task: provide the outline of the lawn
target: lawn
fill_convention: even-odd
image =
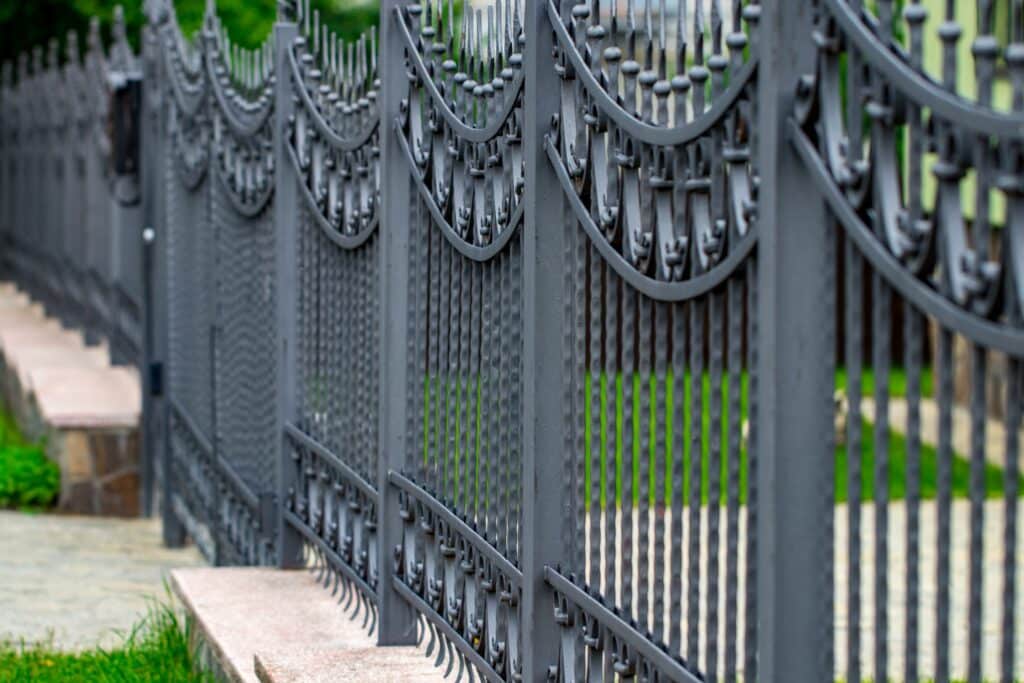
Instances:
[[[0,683],[62,683],[66,682],[125,683],[214,683],[215,677],[198,671],[188,649],[188,634],[173,611],[167,607],[153,607],[147,617],[131,629],[120,646],[112,649],[97,649],[75,653],[58,651],[47,645],[26,646],[0,642]]]
[[[468,388],[453,382],[449,388],[439,376],[424,382],[423,457],[426,464],[432,457],[438,443],[446,453],[439,465],[456,492],[456,499],[474,503],[481,494],[480,470],[482,406],[480,380]],[[682,441],[682,490],[685,505],[689,503],[691,471],[690,464],[694,441],[688,409],[683,424],[676,428],[665,427],[665,490],[659,497],[657,489],[657,434],[658,416],[654,414],[659,380],[633,375],[631,457],[634,504],[640,501],[641,430],[647,429],[650,504],[659,505],[657,498],[671,502],[671,484],[674,475],[672,457],[677,439]],[[583,422],[585,476],[588,483],[595,456],[600,466],[602,506],[606,502],[609,440],[614,440],[616,500],[622,502],[626,401],[623,375],[616,375],[612,392],[607,374],[600,374],[600,434],[592,433],[591,375],[585,376]],[[710,497],[711,482],[712,386],[707,372],[702,378],[700,451],[701,455],[701,501],[706,504]],[[908,462],[907,441],[903,434],[891,429],[888,438],[888,500],[901,500],[906,497]],[[721,504],[726,502],[729,461],[728,451],[729,381],[726,375],[721,382],[721,434],[718,483]],[[862,500],[874,499],[874,426],[866,420],[863,424],[860,454]],[[933,499],[937,495],[938,457],[934,446],[922,444],[920,455],[920,492],[923,499]],[[841,442],[835,449],[835,501],[844,503],[848,497],[847,473],[848,449]],[[955,498],[968,497],[970,464],[963,454],[955,453],[952,463],[952,493]],[[986,497],[999,497],[1004,493],[1003,471],[998,466],[986,465],[984,481]],[[748,472],[746,441],[743,437],[738,456],[738,492],[741,503],[746,501]],[[888,394],[893,397],[906,397],[907,379],[903,368],[892,368],[888,377]],[[664,423],[676,414],[677,405],[671,368],[664,379],[665,413],[661,418]],[[472,415],[473,453],[463,453],[463,417]],[[748,415],[748,378],[745,371],[740,376],[741,425]],[[933,396],[934,380],[931,368],[924,368],[920,380],[923,397]],[[873,396],[875,381],[870,368],[861,375],[861,395]],[[692,402],[691,376],[685,373],[683,402],[688,407]],[[844,392],[849,380],[844,369],[836,371],[836,389]],[[641,406],[641,393],[646,383],[651,413],[644,419]],[[475,471],[470,475],[472,491],[464,491],[465,466],[469,460]],[[459,398],[475,394],[475,404],[467,407]],[[609,401],[615,401],[614,425],[610,425]],[[455,436],[448,434],[449,425],[455,428]],[[454,440],[455,452],[446,452]]]

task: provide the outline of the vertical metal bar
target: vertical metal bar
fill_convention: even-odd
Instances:
[[[832,634],[822,600],[824,576],[821,567],[831,549],[824,547],[821,485],[831,453],[826,453],[831,407],[821,401],[827,382],[827,336],[824,332],[832,314],[823,303],[824,269],[807,267],[807,263],[818,263],[826,253],[823,203],[812,197],[798,203],[787,198],[804,195],[811,184],[805,168],[788,147],[786,130],[799,78],[814,71],[816,51],[810,36],[815,6],[802,0],[785,0],[763,5],[759,78],[758,134],[761,184],[759,195],[759,326],[760,362],[758,451],[759,533],[759,673],[764,681],[824,681],[832,678],[821,657],[806,656]]]
[[[634,566],[634,540],[633,531],[635,515],[634,481],[633,472],[638,456],[639,446],[634,421],[636,414],[636,367],[635,358],[636,314],[638,296],[637,291],[624,282],[623,286],[622,349],[623,417],[622,513],[622,590],[621,607],[627,618],[636,618],[634,596],[636,572]]]
[[[863,261],[853,242],[846,240],[846,257],[845,310],[846,314],[845,337],[846,391],[848,408],[846,444],[847,460],[847,512],[848,520],[847,569],[847,606],[848,622],[846,675],[851,680],[860,680],[860,652],[861,574],[860,570],[861,542],[860,522],[862,489],[861,476],[861,451],[862,429],[861,414],[862,330],[863,315],[862,294]]]
[[[523,590],[522,623],[529,625],[523,636],[523,681],[547,680],[549,666],[557,661],[559,630],[552,616],[551,594],[543,579],[543,568],[564,559],[560,545],[559,508],[569,497],[561,489],[558,471],[562,454],[561,389],[564,385],[561,332],[570,321],[563,319],[566,293],[563,283],[565,231],[553,227],[551,217],[564,217],[564,198],[543,150],[544,136],[549,129],[551,112],[558,111],[559,78],[550,64],[554,37],[547,23],[545,4],[542,0],[526,0],[524,17],[526,93],[524,144],[526,157],[525,220],[523,228],[524,391],[523,410],[523,485],[521,491],[523,507]]]
[[[1003,581],[1001,662],[1001,683],[1010,683],[1014,676],[1014,654],[1016,627],[1017,582],[1018,570],[1016,559],[1018,548],[1019,475],[1020,471],[1019,460],[1022,393],[1024,381],[1023,365],[1019,358],[1010,358],[1008,362],[1008,385],[1006,399],[1007,406],[1004,487],[1005,498],[1003,550],[1004,556]]]
[[[968,645],[968,682],[973,683],[982,683],[982,623],[984,572],[984,542],[986,426],[987,411],[986,398],[987,353],[985,348],[978,344],[973,344],[971,348],[970,449],[970,467],[969,488],[970,508],[969,593],[968,618],[969,622]]]
[[[279,566],[285,569],[303,566],[302,543],[297,531],[290,527],[283,515],[290,488],[297,487],[283,429],[284,422],[293,418],[295,407],[296,332],[297,224],[298,206],[297,179],[290,171],[291,165],[286,162],[287,126],[294,109],[290,79],[283,76],[289,72],[288,50],[297,33],[297,28],[293,23],[283,20],[275,24],[276,73],[281,75],[275,85],[274,141],[275,167],[277,171],[275,178],[274,218],[276,239],[277,325],[279,353],[277,373],[279,438],[281,439],[277,478],[278,507],[276,544]]]
[[[606,446],[605,529],[605,597],[613,604],[620,605],[618,595],[619,571],[618,515],[620,502],[618,496],[620,442],[618,436],[618,374],[619,362],[618,327],[619,295],[621,288],[620,279],[613,269],[606,267],[605,303],[606,317],[604,334],[606,343],[604,368],[605,382],[607,442]]]
[[[937,656],[935,679],[936,683],[949,683],[950,605],[950,557],[952,490],[952,428],[953,388],[953,333],[941,326],[938,332],[938,377],[939,385],[938,404],[939,420],[937,478],[937,533],[936,542],[937,564],[936,632],[935,651]]]
[[[589,409],[588,413],[589,439],[587,454],[590,470],[590,479],[587,584],[605,596],[609,595],[608,586],[602,586],[600,573],[601,561],[601,520],[603,509],[601,502],[601,486],[602,472],[607,471],[607,462],[601,457],[607,453],[602,449],[601,410],[601,356],[604,323],[602,319],[602,277],[605,265],[593,244],[588,241],[589,275],[589,285],[587,289],[589,304],[589,321],[587,327],[589,338]]]
[[[748,475],[747,480],[746,531],[747,536],[745,565],[746,577],[744,651],[744,680],[758,681],[758,599],[757,595],[758,573],[758,513],[759,495],[758,484],[759,458],[757,438],[758,430],[759,373],[758,364],[758,274],[756,255],[747,264],[747,335],[748,405],[747,415],[748,431],[746,438]]]
[[[639,395],[638,436],[639,444],[637,470],[638,481],[637,492],[637,512],[638,522],[637,545],[637,617],[643,633],[650,631],[650,495],[651,421],[651,383],[653,372],[652,326],[653,302],[648,297],[639,295],[638,365],[637,370]]]
[[[710,329],[708,340],[710,356],[709,371],[710,378],[709,409],[708,513],[706,617],[707,621],[705,645],[705,670],[710,681],[718,679],[719,604],[720,556],[721,476],[723,381],[722,383],[724,334],[723,318],[724,308],[724,290],[711,292],[709,309]]]
[[[875,421],[873,433],[874,473],[874,547],[875,559],[874,590],[875,614],[874,651],[875,657],[874,674],[877,679],[887,680],[888,670],[888,623],[889,603],[888,560],[889,418],[889,391],[888,382],[890,361],[891,291],[881,275],[876,272],[873,277],[872,366],[874,377]]]
[[[908,302],[904,302],[904,332],[907,406],[907,461],[906,504],[907,508],[906,535],[906,623],[905,636],[906,644],[904,677],[906,681],[918,681],[920,649],[918,635],[919,630],[920,531],[921,459],[921,419],[920,415],[922,358],[924,335],[924,317]]]
[[[669,507],[666,489],[667,463],[670,456],[668,450],[668,433],[672,419],[667,400],[669,338],[671,304],[659,303],[655,305],[654,355],[655,413],[652,419],[654,434],[654,490],[652,499],[655,506],[653,565],[653,631],[656,642],[666,643],[665,622],[665,599],[670,589],[665,569],[665,520]]]
[[[688,408],[685,397],[686,347],[686,321],[684,304],[677,304],[671,307],[672,323],[672,351],[671,362],[673,410],[669,417],[671,449],[668,460],[668,473],[671,482],[670,503],[666,505],[666,514],[671,514],[670,570],[669,595],[670,614],[668,622],[669,633],[666,639],[670,653],[674,656],[682,656],[682,633],[683,597],[682,580],[684,547],[683,527],[685,464],[685,455],[688,450],[685,420]]]
[[[740,501],[741,425],[741,365],[743,280],[734,276],[728,284],[728,359],[728,398],[726,468],[727,472],[726,487],[726,558],[725,649],[724,678],[727,683],[734,683],[737,679],[737,649],[739,638],[737,618],[738,586],[739,506]]]
[[[705,315],[705,302],[702,298],[693,300],[689,304],[689,346],[690,398],[687,406],[690,416],[689,486],[688,547],[686,558],[686,569],[688,593],[686,614],[687,630],[687,658],[692,666],[697,666],[699,659],[699,640],[701,621],[700,588],[701,584],[701,568],[700,559],[703,534],[701,521],[703,454],[704,437],[703,430],[704,323]]]
[[[399,0],[385,0],[381,5],[381,28],[380,59],[381,89],[380,105],[382,134],[381,171],[380,261],[379,278],[381,308],[380,319],[380,381],[379,444],[377,482],[379,500],[377,512],[378,534],[378,565],[381,575],[377,591],[379,623],[377,641],[379,645],[401,645],[414,643],[416,638],[415,620],[410,609],[394,589],[391,572],[393,567],[392,551],[402,543],[403,523],[398,511],[399,500],[396,490],[387,484],[389,469],[400,469],[409,447],[405,428],[405,389],[408,378],[405,363],[389,363],[388,358],[401,358],[404,352],[408,325],[406,316],[409,272],[408,256],[410,189],[408,170],[392,126],[400,111],[404,90],[408,87],[403,50],[394,13],[403,6]]]

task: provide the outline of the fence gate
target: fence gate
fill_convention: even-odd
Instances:
[[[1024,333],[1024,7],[1019,0],[782,0],[502,0],[383,2],[379,26],[347,42],[304,1],[281,2],[274,32],[254,51],[234,46],[210,1],[196,38],[183,35],[171,2],[152,1],[138,64],[119,29],[108,55],[94,32],[83,62],[73,41],[61,67],[56,44],[5,68],[0,108],[0,208],[4,270],[68,322],[110,339],[113,353],[145,364],[147,451],[157,454],[166,539],[179,544],[187,533],[215,563],[309,567],[383,646],[419,642],[448,674],[490,681],[1011,681],[1024,679],[1020,454]],[[144,73],[141,171],[111,162],[132,145],[130,73]]]

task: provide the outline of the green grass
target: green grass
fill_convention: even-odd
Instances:
[[[60,482],[60,468],[46,457],[44,443],[26,441],[8,413],[0,410],[0,508],[14,508],[26,510],[34,510],[49,507],[54,503],[59,492]]]
[[[132,628],[119,646],[111,649],[96,649],[74,653],[63,652],[46,645],[25,645],[0,642],[0,683],[65,683],[69,682],[122,683],[138,682],[143,683],[214,683],[215,679],[210,675],[198,671],[188,649],[188,624],[184,629],[177,616],[169,607],[153,606],[146,618]]]
[[[901,500],[906,497],[908,459],[906,438],[901,434],[890,431],[887,443],[888,459],[888,499]],[[861,491],[863,500],[874,500],[874,481],[874,425],[864,420],[861,444]],[[920,451],[920,496],[927,500],[937,497],[938,457],[935,447],[922,443]],[[952,460],[951,489],[954,498],[967,498],[969,493],[970,462],[958,453]],[[846,502],[848,498],[848,449],[844,444],[836,448],[836,501]],[[993,498],[1004,495],[1004,473],[1001,467],[986,463],[984,473],[984,489],[986,497]]]
[[[741,373],[738,401],[731,401],[728,376],[721,378],[721,399],[720,459],[716,474],[712,475],[711,455],[712,417],[712,381],[706,372],[701,381],[701,422],[699,435],[694,435],[690,418],[693,388],[690,373],[683,375],[683,397],[676,397],[671,368],[663,380],[635,375],[632,382],[632,409],[626,410],[625,380],[621,374],[614,377],[614,387],[609,386],[609,375],[600,374],[599,434],[593,433],[591,375],[585,376],[583,422],[585,480],[588,492],[592,465],[596,462],[600,468],[601,506],[606,505],[609,443],[613,445],[616,504],[621,504],[624,497],[623,454],[632,451],[632,499],[635,505],[640,501],[640,471],[643,429],[647,432],[650,505],[671,503],[674,468],[679,466],[678,453],[682,452],[682,492],[684,506],[690,503],[693,453],[696,444],[700,453],[700,502],[709,503],[713,479],[718,485],[721,505],[726,502],[730,459],[738,457],[738,494],[741,504],[747,500],[749,464],[745,445],[742,440],[738,453],[728,457],[730,402],[738,403],[742,424],[748,413],[748,380],[746,372]],[[456,500],[468,507],[482,503],[487,493],[481,490],[481,387],[479,379],[466,386],[452,382],[449,387],[439,376],[424,382],[423,461],[428,465],[440,446],[441,458],[436,464]],[[906,497],[908,462],[907,443],[904,435],[891,430],[887,442],[889,500],[900,500]],[[875,444],[872,423],[864,422],[860,447],[861,493],[863,500],[874,499]],[[934,446],[922,444],[920,455],[921,497],[932,500],[937,495],[938,459]],[[966,498],[969,492],[970,464],[962,454],[954,453],[951,482],[953,497]],[[835,500],[844,503],[849,497],[847,481],[848,454],[846,446],[840,443],[835,450]],[[1004,495],[1004,474],[1001,468],[986,463],[984,478],[985,495],[992,498]],[[887,384],[890,397],[905,397],[908,389],[905,370],[897,367],[890,370]],[[658,454],[656,399],[659,389],[665,393],[664,438],[665,454]],[[875,382],[873,372],[868,368],[861,373],[861,392],[864,397],[873,395]],[[920,379],[922,396],[933,396],[934,378],[930,368],[924,368]],[[836,371],[835,389],[845,391],[849,380],[844,369]],[[642,415],[641,394],[649,391],[650,415]],[[657,482],[660,460],[664,459],[664,490],[659,492]],[[472,429],[469,454],[464,452],[463,428]],[[670,425],[685,406],[685,417],[681,429]],[[632,417],[630,444],[626,444],[626,414]],[[450,450],[450,427],[454,428],[455,451]],[[463,399],[468,396],[476,398],[468,408]],[[467,488],[465,467],[472,467]],[[614,412],[608,409],[614,400]]]

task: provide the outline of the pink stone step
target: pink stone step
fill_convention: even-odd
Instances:
[[[344,649],[328,649],[307,647],[256,654],[255,671],[261,683],[336,683],[340,681],[373,681],[377,683],[432,683],[443,680],[441,673],[419,649],[410,647],[381,648],[377,647]]]
[[[287,571],[263,568],[190,568],[173,570],[171,574],[172,588],[194,619],[200,636],[208,647],[225,678],[245,683],[270,682],[312,683],[322,681],[442,682],[442,673],[415,647],[376,648],[373,639],[362,627],[362,619],[351,620],[331,594],[315,581],[306,570]]]
[[[109,355],[105,349],[98,347],[82,347],[65,340],[55,339],[36,345],[17,345],[4,351],[5,361],[14,368],[23,389],[31,392],[31,375],[34,370],[47,368],[72,368],[83,367],[104,368],[109,366]]]
[[[29,382],[44,420],[55,428],[128,428],[137,426],[141,408],[141,393],[138,375],[134,369],[123,367],[81,367],[43,367],[33,369],[29,375]]]

